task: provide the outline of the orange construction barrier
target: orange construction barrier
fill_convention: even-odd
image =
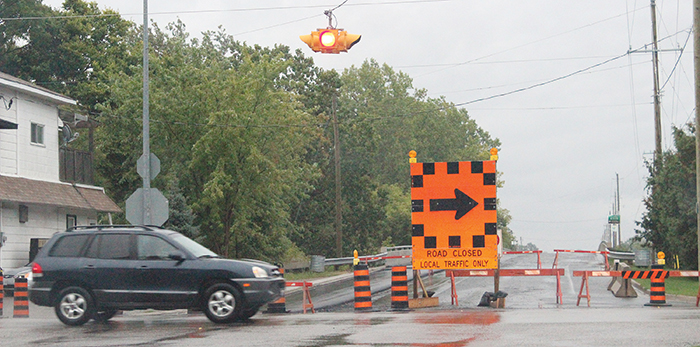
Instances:
[[[538,250],[534,251],[508,251],[501,253],[505,255],[520,254],[537,254],[537,269],[541,269],[541,258],[540,256],[542,252],[541,250]]]
[[[365,264],[359,264],[354,266],[354,303],[355,311],[367,311],[372,310],[372,305],[370,284],[369,267]]]
[[[557,268],[558,264],[558,257],[560,252],[569,253],[578,253],[599,254],[603,254],[605,258],[605,270],[610,270],[610,267],[608,257],[609,252],[605,251],[594,251],[572,250],[556,250],[555,248],[554,253],[555,251],[555,257],[552,268]]]
[[[312,313],[315,313],[315,309],[310,295],[309,287],[313,286],[313,283],[308,282],[304,281],[302,282],[286,282],[286,287],[302,287],[303,292],[302,305],[304,315],[309,307]]]
[[[621,277],[624,279],[650,279],[652,286],[650,302],[644,306],[671,306],[665,303],[665,278],[672,277],[699,277],[700,271],[668,270],[663,270],[663,265],[660,265],[660,268],[655,268],[656,265],[652,265],[652,270],[626,271],[573,271],[573,277],[582,277],[581,289],[579,293],[579,300],[584,297],[588,298],[590,307],[590,295],[588,291],[588,281],[589,277]],[[696,307],[700,302],[700,289],[696,301]],[[584,285],[587,289],[587,294],[583,296],[583,291]]]
[[[27,279],[22,277],[15,278],[14,295],[14,305],[13,318],[29,318],[28,286]]]
[[[408,291],[407,268],[406,266],[396,266],[392,268],[391,300],[391,310],[407,310],[409,306],[408,301]]]
[[[561,294],[561,290],[560,277],[565,274],[565,269],[499,269],[499,276],[557,276],[557,303],[560,304],[562,299]],[[452,287],[452,304],[457,306],[457,295],[456,293],[454,277],[493,277],[495,274],[495,270],[491,269],[489,270],[446,270],[446,276],[451,277]]]

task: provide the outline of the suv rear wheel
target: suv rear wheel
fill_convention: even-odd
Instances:
[[[80,287],[68,287],[60,291],[55,307],[55,312],[58,318],[65,324],[73,326],[83,325],[91,319],[93,315],[94,306],[92,297],[88,291]]]
[[[204,300],[205,300],[203,309],[207,317],[214,323],[226,323],[234,321],[240,314],[242,301],[240,292],[233,286],[227,283],[218,283],[211,286],[205,291]]]

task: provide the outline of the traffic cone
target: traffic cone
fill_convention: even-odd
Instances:
[[[357,264],[354,268],[354,303],[355,311],[368,311],[372,310],[372,306],[369,271],[368,265],[364,264]]]
[[[27,279],[23,277],[18,277],[15,279],[14,294],[14,303],[13,318],[29,318],[28,288]]]
[[[408,291],[407,270],[407,266],[396,266],[392,268],[391,301],[391,309],[393,310],[400,311],[407,310],[409,306],[408,303]]]

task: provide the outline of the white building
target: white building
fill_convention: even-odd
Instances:
[[[30,251],[34,252],[56,232],[64,230],[70,226],[96,224],[99,212],[116,213],[122,211],[105,193],[103,188],[85,184],[62,182],[60,173],[63,165],[60,161],[60,134],[63,124],[59,117],[58,105],[75,105],[76,101],[68,97],[34,85],[28,82],[0,72],[0,229],[2,245],[0,249],[0,267],[5,269],[19,267],[30,261]]]

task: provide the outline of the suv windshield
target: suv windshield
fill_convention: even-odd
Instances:
[[[198,258],[203,257],[213,257],[218,258],[219,256],[215,253],[205,247],[185,236],[178,233],[170,235],[172,239],[177,242],[184,248]]]

